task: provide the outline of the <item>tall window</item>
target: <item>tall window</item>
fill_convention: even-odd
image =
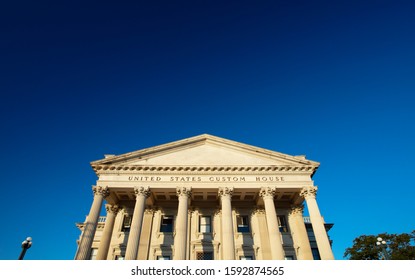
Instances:
[[[160,231],[161,232],[173,232],[173,216],[162,216]]]
[[[284,215],[279,215],[277,216],[278,220],[279,228],[280,232],[288,232],[288,229],[286,219]]]
[[[210,233],[211,231],[211,217],[209,216],[200,216],[199,221],[199,232],[204,233]]]
[[[249,223],[248,216],[237,216],[237,231],[240,232],[249,232]]]
[[[96,260],[96,258],[98,250],[97,248],[92,248],[91,251],[90,256],[90,260]]]
[[[131,216],[124,216],[122,227],[121,231],[124,232],[128,232],[130,231],[132,218]]]
[[[320,254],[319,253],[318,248],[312,248],[312,253],[314,261],[315,260],[321,260]]]
[[[199,260],[213,260],[213,252],[197,252],[196,255],[196,259]]]

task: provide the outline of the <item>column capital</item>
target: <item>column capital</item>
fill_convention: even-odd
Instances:
[[[273,198],[275,196],[276,192],[276,187],[262,187],[260,190],[259,195],[260,193],[260,195],[263,199],[268,198]]]
[[[214,217],[218,217],[222,215],[222,210],[220,209],[216,209],[213,214]]]
[[[230,198],[233,194],[234,188],[232,187],[219,187],[218,192],[219,196],[224,197],[229,196]]]
[[[192,188],[190,187],[177,187],[176,190],[176,194],[178,197],[185,196],[189,197],[191,196]]]
[[[154,214],[156,211],[156,209],[154,208],[145,208],[144,213],[147,214]]]
[[[107,213],[110,213],[117,214],[120,209],[118,205],[114,204],[115,205],[107,204],[105,206]]]
[[[319,189],[315,186],[307,186],[302,189],[300,193],[300,196],[304,197],[305,199],[310,198],[315,198],[317,193],[317,189]]]
[[[141,186],[139,187],[134,187],[134,192],[136,196],[142,196],[146,197],[146,198],[150,196],[150,190],[148,186],[146,187]]]
[[[263,208],[256,208],[251,212],[251,216],[258,215],[264,215],[265,213],[265,209]]]
[[[93,186],[92,190],[93,190],[94,195],[100,195],[104,198],[105,198],[110,194],[108,186]]]
[[[304,205],[300,204],[302,205],[292,205],[290,211],[289,210],[288,216],[295,216],[299,215],[301,216],[303,215]]]

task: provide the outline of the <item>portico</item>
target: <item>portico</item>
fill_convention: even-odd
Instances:
[[[190,138],[117,156],[108,156],[91,164],[98,177],[90,213],[85,222],[77,224],[81,231],[76,259],[90,259],[93,251],[97,250],[96,259],[174,259],[178,260],[189,259],[313,259],[312,250],[302,215],[304,204],[308,209],[321,259],[333,259],[330,243],[316,200],[316,190],[312,177],[319,164],[302,156],[291,156],[205,134]],[[99,221],[99,212],[105,200],[107,212],[105,223]]]

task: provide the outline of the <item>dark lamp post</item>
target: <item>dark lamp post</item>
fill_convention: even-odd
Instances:
[[[19,256],[18,260],[23,260],[24,257],[27,250],[28,249],[31,247],[32,243],[32,239],[31,237],[27,237],[22,243],[22,250]]]

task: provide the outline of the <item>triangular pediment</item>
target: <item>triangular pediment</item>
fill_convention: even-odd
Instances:
[[[116,156],[108,157],[104,159],[92,162],[91,165],[121,165],[126,166],[130,165],[151,166],[271,166],[294,166],[303,165],[318,167],[319,163],[310,160],[306,160],[304,156],[292,156],[277,152],[245,144],[206,134],[169,143]]]

